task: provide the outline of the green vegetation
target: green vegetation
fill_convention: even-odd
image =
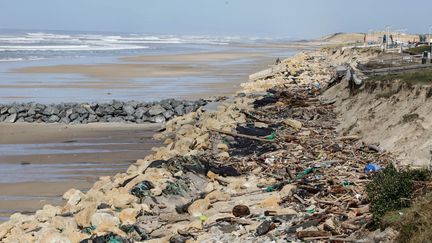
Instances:
[[[400,232],[396,241],[402,243],[430,242],[430,239],[432,239],[432,231],[429,229],[432,229],[432,193],[429,193],[424,196],[420,198],[415,202],[414,202],[410,208],[402,209],[404,210],[393,211],[386,213],[382,220],[384,226],[388,226],[393,228]]]
[[[421,54],[426,51],[430,51],[431,50],[430,46],[419,46],[417,47],[408,49],[403,52],[413,55],[416,55]]]
[[[407,211],[412,211],[416,206],[409,208],[414,197],[415,185],[420,182],[428,182],[432,179],[432,174],[430,170],[425,169],[405,170],[399,171],[391,164],[380,172],[376,174],[371,182],[367,186],[367,191],[370,202],[370,210],[373,214],[373,220],[371,226],[375,228],[381,225],[388,226],[392,226],[406,220],[401,217],[401,212]],[[430,225],[432,227],[432,209],[431,211],[429,219]],[[430,197],[431,207],[432,208],[432,193]]]
[[[380,224],[381,220],[387,212],[401,209],[410,206],[410,201],[413,190],[413,183],[411,177],[407,172],[401,171],[397,171],[395,167],[391,164],[380,172],[376,174],[372,181],[367,186],[367,191],[370,202],[370,210],[373,214],[372,227],[377,228]]]
[[[377,75],[369,77],[369,80],[374,81],[383,81],[400,80],[405,82],[411,85],[422,84],[431,84],[432,82],[432,69],[420,69],[422,70],[418,70],[409,72],[392,74],[384,75]]]

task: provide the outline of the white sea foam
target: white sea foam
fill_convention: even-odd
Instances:
[[[147,49],[153,47],[160,49],[165,45],[179,45],[179,49],[183,45],[227,45],[234,42],[239,42],[241,38],[237,37],[189,36],[163,35],[128,34],[122,35],[82,34],[62,33],[32,32],[31,33],[7,34],[0,34],[0,61],[20,61],[31,60],[30,55],[42,59],[60,57],[70,57],[92,55],[92,51],[122,51]],[[74,52],[72,56],[70,52]]]
[[[149,47],[143,46],[121,45],[107,45],[101,46],[79,45],[52,45],[48,46],[36,45],[29,46],[0,46],[0,51],[93,51],[116,50],[120,50],[141,49],[145,49]]]

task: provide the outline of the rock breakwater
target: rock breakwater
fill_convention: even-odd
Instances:
[[[145,103],[136,101],[128,101],[126,102],[114,100],[108,103],[71,103],[49,104],[50,105],[36,103],[12,104],[0,104],[0,122],[14,123],[16,122],[39,123],[83,124],[100,122],[135,123],[146,123],[144,122],[159,123],[164,122],[174,117],[179,116],[195,111],[208,102],[202,99],[193,101],[170,99],[166,99],[158,102]]]

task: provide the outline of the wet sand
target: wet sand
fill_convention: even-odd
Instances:
[[[0,124],[0,221],[4,220],[13,212],[31,212],[48,203],[58,205],[62,203],[61,195],[70,188],[75,188],[85,191],[101,176],[110,175],[125,171],[130,164],[150,153],[152,147],[159,144],[150,138],[161,125],[141,124],[97,124],[75,125],[37,124]]]
[[[205,98],[216,95],[229,95],[238,90],[240,83],[247,81],[249,74],[257,70],[264,69],[275,62],[275,52],[261,51],[236,51],[202,52],[184,54],[119,57],[114,63],[96,63],[90,64],[26,66],[14,69],[10,72],[24,80],[17,82],[3,82],[0,86],[0,99],[17,100],[9,97],[25,97],[25,100],[44,100],[54,93],[57,97],[52,96],[56,101],[62,95],[66,101],[76,101],[80,100],[85,102],[98,101],[108,101],[113,99],[128,100],[132,99],[152,101],[158,99],[171,98],[188,99]],[[42,81],[39,77],[45,77]],[[6,92],[10,90],[16,93]]]
[[[210,62],[232,60],[238,59],[253,58],[260,58],[266,56],[266,53],[252,52],[201,52],[197,53],[180,54],[172,55],[148,55],[144,56],[124,57],[119,59],[121,60],[131,62],[179,62],[183,63],[188,62]]]

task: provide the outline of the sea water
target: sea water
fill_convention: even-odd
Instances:
[[[288,42],[283,39],[268,39],[225,36],[224,37],[202,36],[160,35],[151,34],[49,31],[34,31],[2,30],[0,34],[0,103],[25,102],[55,103],[60,102],[78,102],[109,101],[113,99],[128,100],[152,101],[167,98],[185,98],[202,93],[210,93],[215,95],[226,90],[205,86],[209,84],[228,83],[240,79],[245,82],[257,61],[271,63],[278,57],[287,57],[298,51],[293,49],[271,48],[255,48],[261,45],[278,42]],[[102,85],[107,81],[77,73],[24,73],[16,70],[28,67],[67,65],[92,65],[125,63],[120,57],[155,55],[167,55],[201,53],[206,52],[262,52],[268,59],[248,58],[228,59],[215,62],[203,63],[209,70],[224,70],[210,72],[205,75],[185,75],[161,77],[138,77],[127,80],[120,80],[126,85]],[[164,61],[152,64],[173,64],[172,62]],[[90,84],[99,84],[98,89]]]

